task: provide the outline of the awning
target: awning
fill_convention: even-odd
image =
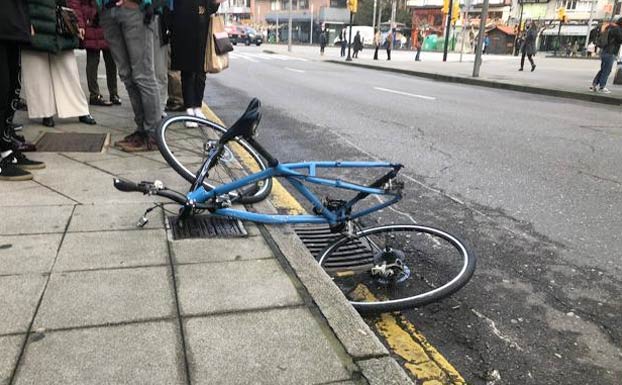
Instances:
[[[560,35],[567,36],[586,36],[588,32],[588,25],[562,25]],[[559,25],[552,28],[544,30],[543,33],[544,36],[557,36],[559,29]]]

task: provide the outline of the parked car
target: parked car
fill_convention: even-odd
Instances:
[[[238,41],[242,41],[241,37],[245,36],[245,27],[231,24],[233,25],[227,25],[225,26],[225,30],[228,34],[230,40],[233,45],[237,45]]]
[[[246,26],[244,36],[239,40],[244,42],[247,46],[253,44],[260,46],[263,42],[263,37],[261,33],[256,31],[255,29]]]

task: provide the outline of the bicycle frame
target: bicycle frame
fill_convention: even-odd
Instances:
[[[212,213],[214,215],[231,217],[254,222],[269,224],[328,224],[332,225],[358,218],[393,204],[401,199],[401,192],[388,189],[365,186],[336,179],[329,179],[318,177],[316,173],[317,169],[324,168],[390,168],[398,171],[401,165],[383,162],[341,162],[323,161],[317,162],[285,163],[270,167],[265,170],[219,186],[209,191],[205,190],[202,186],[187,194],[187,199],[189,203],[195,202],[202,203],[258,181],[273,177],[282,177],[288,180],[313,206],[316,210],[321,211],[320,215],[301,214],[297,215],[273,215],[262,213],[254,213],[236,209],[226,208],[215,209]],[[305,186],[304,182],[360,192],[356,196],[334,211],[327,208],[318,197]],[[388,200],[359,211],[352,211],[354,204],[371,194],[389,196]],[[297,171],[306,169],[306,173]]]

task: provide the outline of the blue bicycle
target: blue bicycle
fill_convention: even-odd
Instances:
[[[364,312],[377,312],[401,310],[435,302],[455,292],[465,285],[474,273],[476,261],[475,255],[456,237],[442,230],[417,224],[392,224],[361,228],[362,219],[399,201],[402,197],[403,184],[396,179],[402,165],[383,162],[345,162],[334,161],[281,163],[254,139],[261,116],[259,100],[253,99],[244,114],[228,129],[211,121],[191,116],[174,116],[163,121],[158,129],[157,140],[161,154],[174,169],[192,184],[189,192],[184,194],[165,188],[160,181],[136,183],[115,177],[114,184],[118,190],[166,197],[181,205],[177,225],[183,226],[188,217],[207,210],[211,215],[267,224],[311,225],[298,228],[298,233],[311,240],[311,250],[315,236],[322,247],[316,254],[319,263],[332,278],[357,310]],[[284,178],[307,200],[312,209],[312,214],[288,215],[274,215],[235,209],[231,205],[253,203],[265,198],[270,192],[274,177]],[[367,185],[323,176],[325,171],[356,170],[385,170],[376,180]],[[340,190],[340,198],[320,198],[308,185]],[[199,124],[199,129],[190,130],[184,127],[187,120]],[[377,197],[376,202],[365,199],[371,196]],[[326,243],[327,233],[331,235],[330,242]]]

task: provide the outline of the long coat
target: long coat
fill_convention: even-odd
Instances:
[[[362,43],[360,33],[359,35],[358,31],[354,38],[353,45],[353,50],[357,52],[362,50],[363,49],[363,45]]]
[[[78,25],[85,30],[85,37],[80,43],[80,47],[93,50],[102,50],[108,48],[108,44],[104,37],[103,29],[99,23],[99,18],[97,6],[94,0],[67,0],[67,5],[75,11],[78,18]]]
[[[537,33],[535,28],[532,27],[527,30],[525,37],[521,47],[521,52],[526,54],[527,55],[534,55],[536,51],[535,45],[536,41]]]
[[[31,45],[27,47],[34,50],[55,53],[66,50],[72,50],[78,47],[78,38],[62,36],[57,33],[56,24],[56,9],[57,5],[65,5],[64,0],[26,0],[28,4],[28,10],[33,28],[35,33],[31,38]]]
[[[205,55],[210,16],[218,10],[219,4],[211,0],[174,0],[171,20],[171,69],[176,70],[199,73],[204,72]]]
[[[0,40],[5,41],[20,42],[25,43],[30,41],[30,23],[26,7],[23,0],[2,0],[3,5],[0,14]]]

